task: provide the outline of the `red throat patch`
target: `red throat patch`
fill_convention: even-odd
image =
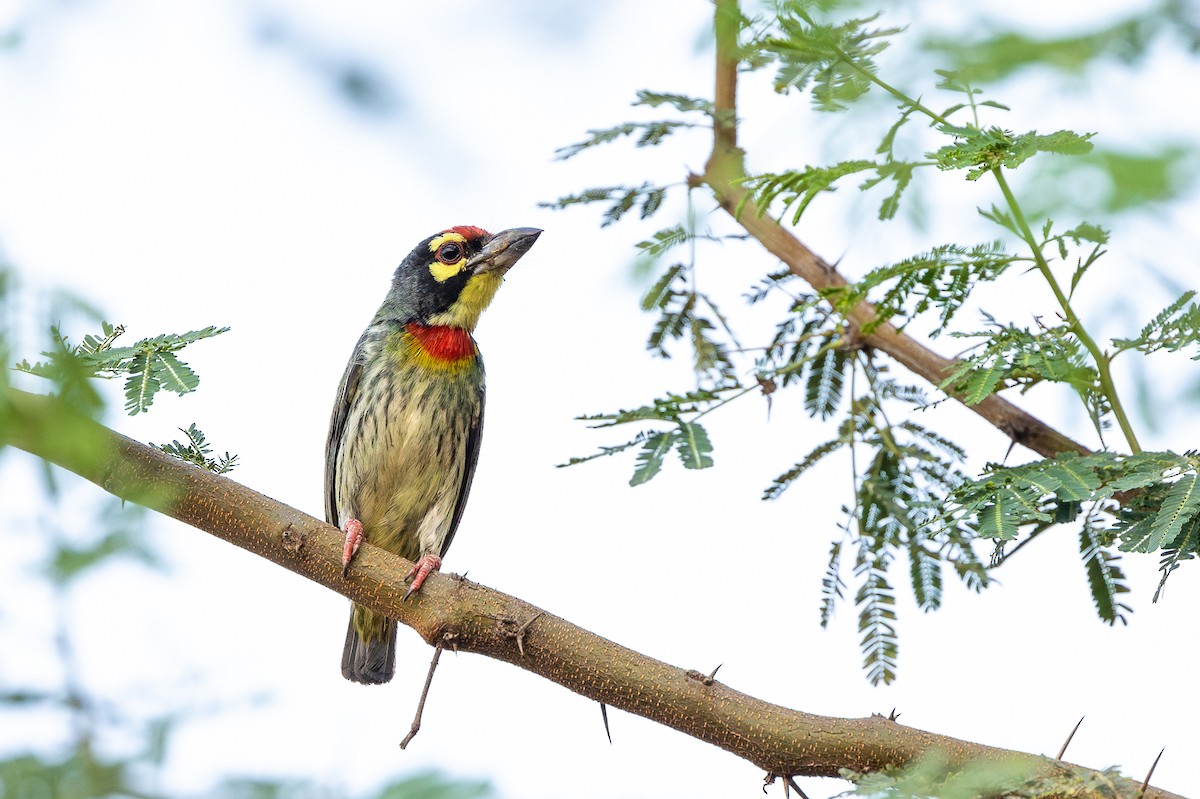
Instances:
[[[474,226],[455,226],[447,230],[441,232],[445,233],[454,232],[459,234],[469,241],[491,236],[489,232],[481,228]]]
[[[473,357],[477,354],[476,344],[469,332],[461,328],[446,326],[426,326],[414,322],[406,325],[405,331],[414,338],[422,350],[435,361],[450,364]]]

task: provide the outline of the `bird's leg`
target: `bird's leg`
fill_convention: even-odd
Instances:
[[[425,554],[416,561],[413,567],[405,577],[406,581],[411,579],[411,585],[403,598],[407,600],[412,595],[418,591],[430,573],[440,570],[442,562],[440,557],[433,554]]]
[[[352,559],[364,538],[364,529],[362,523],[357,519],[350,519],[344,524],[345,539],[343,553],[343,577],[348,576],[349,567]]]

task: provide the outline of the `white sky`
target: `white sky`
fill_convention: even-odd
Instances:
[[[711,7],[702,2],[404,4],[223,2],[182,5],[137,0],[68,4],[0,0],[0,26],[21,23],[25,41],[0,60],[0,246],[32,288],[64,287],[88,298],[136,337],[218,324],[234,330],[184,354],[203,379],[198,395],[160,398],[150,416],[109,420],[132,437],[162,442],[196,420],[219,449],[241,454],[236,480],[315,515],[322,514],[322,452],[332,394],[356,338],[382,298],[395,263],[422,237],[453,224],[545,227],[546,233],[511,276],[477,333],[489,367],[488,427],[471,502],[445,567],[521,597],[625,645],[688,669],[723,665],[719,678],[741,691],[797,709],[846,717],[900,709],[903,723],[994,745],[1053,754],[1079,716],[1087,714],[1068,759],[1100,767],[1117,763],[1139,776],[1164,744],[1156,785],[1197,795],[1192,616],[1200,597],[1192,567],[1175,576],[1162,603],[1149,603],[1158,576],[1152,559],[1123,559],[1134,585],[1132,625],[1110,630],[1094,618],[1070,528],[1046,536],[998,574],[1002,585],[976,597],[948,583],[946,609],[926,617],[914,609],[899,566],[900,680],[872,689],[861,672],[854,607],[844,604],[830,632],[816,625],[821,570],[848,486],[844,461],[817,470],[776,504],[757,501],[768,481],[829,434],[784,393],[769,415],[756,399],[711,417],[717,469],[688,474],[672,462],[651,485],[629,490],[630,457],[559,471],[554,465],[620,438],[587,430],[574,415],[631,406],[689,381],[684,360],[653,362],[643,350],[651,319],[637,313],[630,245],[683,213],[676,203],[653,224],[597,229],[597,213],[540,211],[535,204],[594,184],[680,179],[707,156],[702,132],[658,153],[619,147],[558,165],[550,154],[587,130],[642,115],[627,108],[638,88],[708,95],[712,71],[700,44]],[[144,713],[184,704],[222,711],[183,725],[170,750],[164,788],[194,794],[226,774],[311,778],[358,792],[397,775],[434,767],[456,777],[491,779],[502,797],[759,797],[760,770],[715,748],[614,710],[609,747],[595,705],[510,666],[471,656],[443,658],[420,736],[400,752],[431,650],[402,630],[396,681],[380,689],[347,684],[337,672],[348,602],[264,561],[169,520],[154,520],[154,535],[173,567],[166,576],[123,565],[81,585],[69,610],[89,688]],[[0,570],[0,686],[54,686],[51,614],[29,569],[43,549],[34,523],[54,511],[27,506],[37,472],[23,455],[7,454],[0,467],[9,531]],[[1032,79],[1004,89],[1020,127],[1098,129],[1122,142],[1150,128],[1194,132],[1193,111],[1155,95],[1156,86],[1196,85],[1196,66],[1167,50],[1151,62],[1153,80],[1108,68],[1102,87],[1050,95]],[[986,236],[971,209],[994,198],[953,178],[928,185],[954,220],[923,233],[871,225],[874,209],[836,197],[800,228],[809,244],[853,273],[939,240]],[[1161,220],[1125,222],[1094,285],[1092,316],[1106,334],[1128,333],[1108,290],[1147,262],[1194,285],[1194,240],[1174,254],[1156,236],[1186,218],[1187,208]],[[781,103],[760,79],[743,88],[746,143],[761,165],[821,160],[814,147],[840,120],[810,118],[803,98]],[[379,68],[394,89],[392,114],[377,117],[347,108],[318,66],[346,56]],[[739,318],[738,293],[775,265],[750,249],[726,245],[705,252],[703,278]],[[67,734],[58,716],[0,716],[0,750],[53,746]],[[1004,457],[1004,440],[957,408],[945,412],[981,462]],[[1076,409],[1051,396],[1018,400],[1093,444]],[[1190,448],[1198,440],[1193,419],[1165,419],[1173,425],[1148,446]],[[995,302],[1019,301],[1022,316],[1037,285],[1019,279]],[[1075,4],[1060,13],[1105,19],[1118,8]],[[837,782],[810,782],[813,797],[838,791]],[[1143,312],[1165,304],[1165,295],[1148,289]],[[71,497],[81,507],[97,492],[80,486]],[[265,46],[256,34],[267,26],[283,37]],[[1051,307],[1034,294],[1033,313]]]

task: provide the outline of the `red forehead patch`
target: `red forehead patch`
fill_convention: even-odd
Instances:
[[[474,240],[490,236],[489,232],[481,228],[474,226],[456,226],[441,232],[445,233],[454,232],[459,234],[468,240]]]

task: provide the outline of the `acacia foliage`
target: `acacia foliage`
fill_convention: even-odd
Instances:
[[[1008,105],[984,95],[979,77],[989,72],[971,53],[937,45],[949,63],[911,90],[894,86],[881,56],[905,31],[875,15],[844,13],[835,3],[783,2],[759,18],[741,18],[737,57],[741,72],[769,71],[780,103],[805,95],[820,112],[840,113],[883,95],[896,110],[888,119],[875,103],[878,145],[849,159],[766,172],[748,171],[740,181],[755,209],[794,225],[827,194],[850,183],[877,200],[880,225],[896,219],[916,175],[971,182],[980,196],[978,213],[995,227],[996,239],[980,243],[949,241],[865,271],[844,287],[811,292],[786,270],[756,277],[742,299],[752,305],[783,293],[787,305],[766,341],[743,341],[720,308],[728,299],[700,290],[701,244],[727,239],[697,221],[696,208],[717,210],[694,179],[671,187],[640,180],[582,191],[543,205],[553,208],[600,203],[605,227],[635,211],[642,220],[658,214],[669,192],[689,191],[687,220],[666,226],[636,245],[657,276],[641,303],[654,319],[646,347],[659,358],[687,350],[696,384],[630,408],[580,417],[598,428],[632,428],[630,437],[566,465],[629,451],[635,456],[631,485],[641,485],[656,476],[673,451],[690,470],[716,463],[704,417],[741,397],[793,390],[809,414],[830,424],[830,435],[765,486],[763,499],[776,499],[818,463],[838,452],[851,452],[851,483],[822,584],[820,622],[827,625],[838,602],[850,595],[857,607],[865,670],[873,682],[890,682],[895,676],[897,645],[893,565],[907,559],[907,576],[918,605],[927,611],[940,606],[945,569],[976,591],[990,584],[989,574],[1029,540],[1056,526],[1072,525],[1078,532],[1080,558],[1098,615],[1109,624],[1126,621],[1129,610],[1119,552],[1156,553],[1163,581],[1200,551],[1200,458],[1195,451],[1143,452],[1111,371],[1112,359],[1136,353],[1200,351],[1200,310],[1187,291],[1132,336],[1100,342],[1081,321],[1073,304],[1076,291],[1108,249],[1110,233],[1093,218],[1060,224],[1014,193],[1007,177],[1016,170],[1062,174],[1064,155],[1086,164],[1124,164],[1123,154],[1095,149],[1095,132],[1011,130],[1001,124]],[[1000,391],[1028,392],[1048,383],[1069,387],[1095,431],[1099,447],[1088,455],[1072,452],[1024,464],[990,463],[977,475],[966,474],[967,450],[936,429],[937,415],[925,412],[945,395],[973,405]],[[875,326],[887,320],[903,330],[917,319],[926,334],[964,340],[968,348],[939,386],[916,386],[893,374],[885,358],[863,346],[849,315],[863,301],[875,305]],[[666,145],[681,131],[727,124],[709,99],[642,90],[634,104],[670,111],[664,119],[600,128],[556,154],[566,160],[635,134],[637,147]],[[965,305],[986,306],[986,286],[1032,271],[1061,311],[1053,321],[1008,308],[1004,318],[985,313],[982,330],[956,326]],[[1099,56],[1113,39],[1098,32],[1090,41]],[[954,100],[941,107],[923,98],[947,94]],[[990,559],[977,554],[981,541],[992,542]],[[1163,149],[1164,162],[1179,158],[1177,150]]]

